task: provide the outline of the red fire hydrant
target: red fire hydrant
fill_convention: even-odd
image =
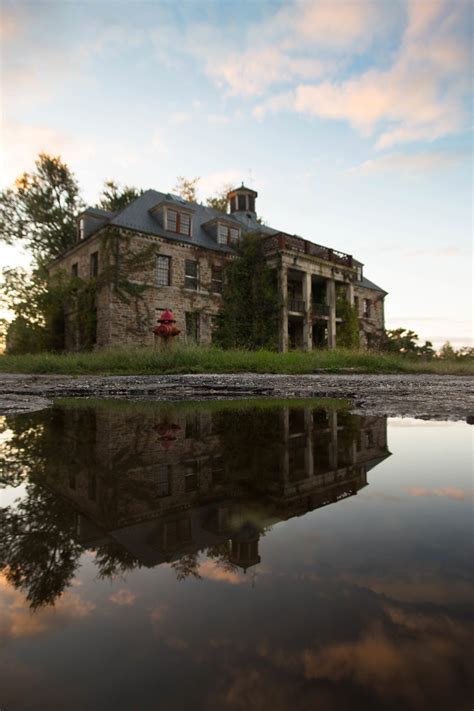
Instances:
[[[154,327],[153,332],[156,336],[160,337],[162,343],[168,344],[172,338],[179,335],[181,331],[176,325],[176,320],[172,311],[167,309],[162,312],[160,317],[157,321],[157,325]]]

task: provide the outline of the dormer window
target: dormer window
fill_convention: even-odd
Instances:
[[[168,207],[166,210],[166,229],[169,231],[186,236],[190,236],[191,232],[191,216],[187,213],[176,210]]]
[[[83,217],[81,217],[79,221],[79,240],[83,240],[85,235],[85,221]]]
[[[223,245],[234,247],[238,247],[240,236],[240,229],[237,227],[232,227],[227,224],[219,222],[217,232],[217,240],[218,244]]]

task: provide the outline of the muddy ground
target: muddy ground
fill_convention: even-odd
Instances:
[[[254,374],[211,375],[127,376],[82,376],[1,374],[0,379],[0,414],[11,414],[37,410],[49,406],[54,398],[62,397],[164,400],[193,400],[259,398],[320,398],[325,397],[350,399],[353,412],[364,414],[383,414],[391,416],[408,416],[426,419],[474,421],[474,378],[461,376],[416,375],[340,375],[320,374],[299,376]]]

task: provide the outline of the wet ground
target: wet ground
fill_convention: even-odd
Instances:
[[[350,414],[343,400],[322,408],[320,401],[214,400],[205,403],[69,399],[39,411],[0,417],[0,708],[10,710],[107,711],[151,710],[310,711],[464,710],[472,707],[471,653],[474,626],[471,524],[472,486],[471,428],[465,423]]]
[[[444,420],[459,420],[474,419],[474,378],[459,376],[411,375],[329,375],[323,374],[299,376],[255,374],[219,375],[127,376],[57,376],[2,374],[0,378],[0,414],[28,411],[44,408],[55,397],[105,398],[167,400],[190,400],[246,398],[286,398],[323,397],[344,398],[350,400],[354,412]]]

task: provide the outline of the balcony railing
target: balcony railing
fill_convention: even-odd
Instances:
[[[263,238],[263,248],[265,253],[282,250],[285,250],[317,257],[324,260],[351,268],[353,267],[353,260],[352,256],[327,247],[310,242],[300,237],[283,233],[278,234]]]
[[[321,303],[313,303],[312,308],[313,312],[313,316],[318,317],[329,317],[329,307],[327,304]]]
[[[288,298],[288,310],[292,312],[299,313],[304,313],[305,311],[305,304],[303,300],[296,299],[292,298]]]

